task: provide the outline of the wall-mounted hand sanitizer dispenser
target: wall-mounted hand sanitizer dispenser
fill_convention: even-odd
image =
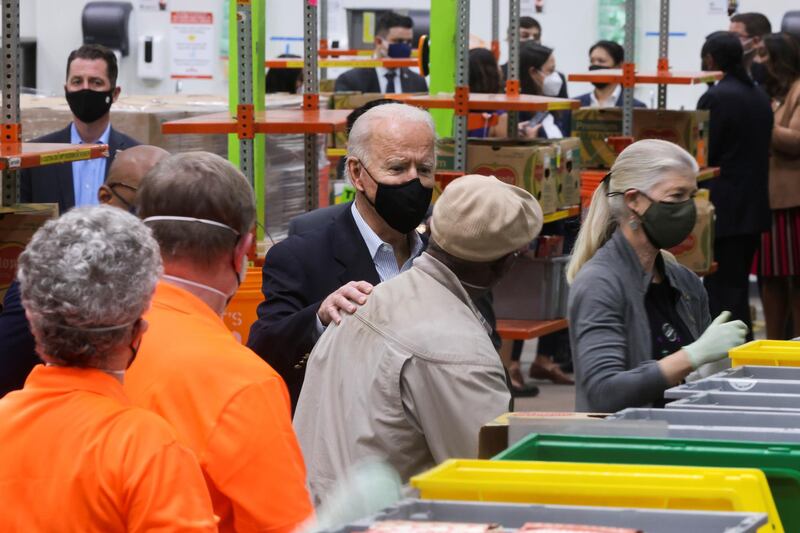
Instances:
[[[138,37],[137,72],[138,77],[142,79],[157,80],[164,80],[167,76],[167,57],[169,52],[166,47],[163,35],[142,35]]]

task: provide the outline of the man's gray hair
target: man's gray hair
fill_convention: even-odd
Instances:
[[[239,169],[220,156],[207,152],[186,152],[173,155],[162,160],[146,174],[142,181],[137,195],[138,213],[142,219],[165,216],[182,217],[213,221],[231,227],[239,236],[224,227],[187,221],[157,220],[148,223],[161,248],[164,260],[185,260],[208,267],[233,250],[240,236],[247,234],[254,226],[256,218],[255,202],[252,187]]]
[[[367,164],[373,160],[372,156],[378,154],[370,154],[370,139],[375,133],[373,128],[382,121],[421,123],[425,124],[430,128],[432,137],[436,137],[434,122],[429,112],[416,107],[400,103],[379,105],[368,110],[356,120],[350,132],[347,143],[347,159],[354,158]]]
[[[73,208],[58,219],[49,221],[37,231],[19,258],[17,275],[21,289],[22,303],[30,318],[31,329],[36,339],[38,353],[60,363],[71,366],[104,368],[106,354],[118,345],[131,342],[132,326],[148,308],[161,271],[161,260],[158,246],[149,229],[137,218],[121,209],[107,206]]]

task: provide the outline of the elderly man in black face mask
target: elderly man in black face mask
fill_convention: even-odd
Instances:
[[[388,280],[411,267],[412,260],[422,252],[423,243],[416,231],[430,204],[434,182],[435,157],[434,146],[435,134],[432,119],[426,111],[402,104],[387,104],[370,109],[355,122],[349,137],[346,170],[357,192],[355,201],[324,226],[305,234],[293,236],[269,249],[263,268],[263,291],[265,299],[258,308],[258,319],[251,329],[248,345],[282,375],[288,386],[294,408],[303,383],[306,361],[316,341],[331,323],[339,324],[344,314],[353,313],[357,307],[365,303],[375,284]]]

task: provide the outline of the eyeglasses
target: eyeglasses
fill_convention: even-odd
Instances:
[[[115,191],[115,187],[122,187],[129,190],[133,191],[134,193],[138,191],[138,188],[125,183],[119,182],[110,182],[105,184],[114,196],[124,205],[131,214],[136,214],[136,206],[124,198],[118,193]]]

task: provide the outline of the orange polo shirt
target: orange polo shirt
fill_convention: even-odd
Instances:
[[[134,403],[152,410],[166,419],[176,430],[180,439],[195,451],[205,475],[216,513],[220,518],[220,531],[290,532],[314,512],[306,486],[306,473],[302,455],[291,424],[288,392],[281,377],[251,350],[237,342],[220,317],[204,302],[189,292],[163,281],[158,284],[150,311],[145,316],[149,327],[143,338],[138,355],[126,375],[125,388]]]
[[[165,421],[150,412],[131,405],[118,381],[100,370],[38,365],[32,370],[22,390],[9,393],[0,403],[0,531],[121,532],[155,531],[162,532],[217,531],[212,506],[196,457],[190,450],[177,442],[175,434]]]

